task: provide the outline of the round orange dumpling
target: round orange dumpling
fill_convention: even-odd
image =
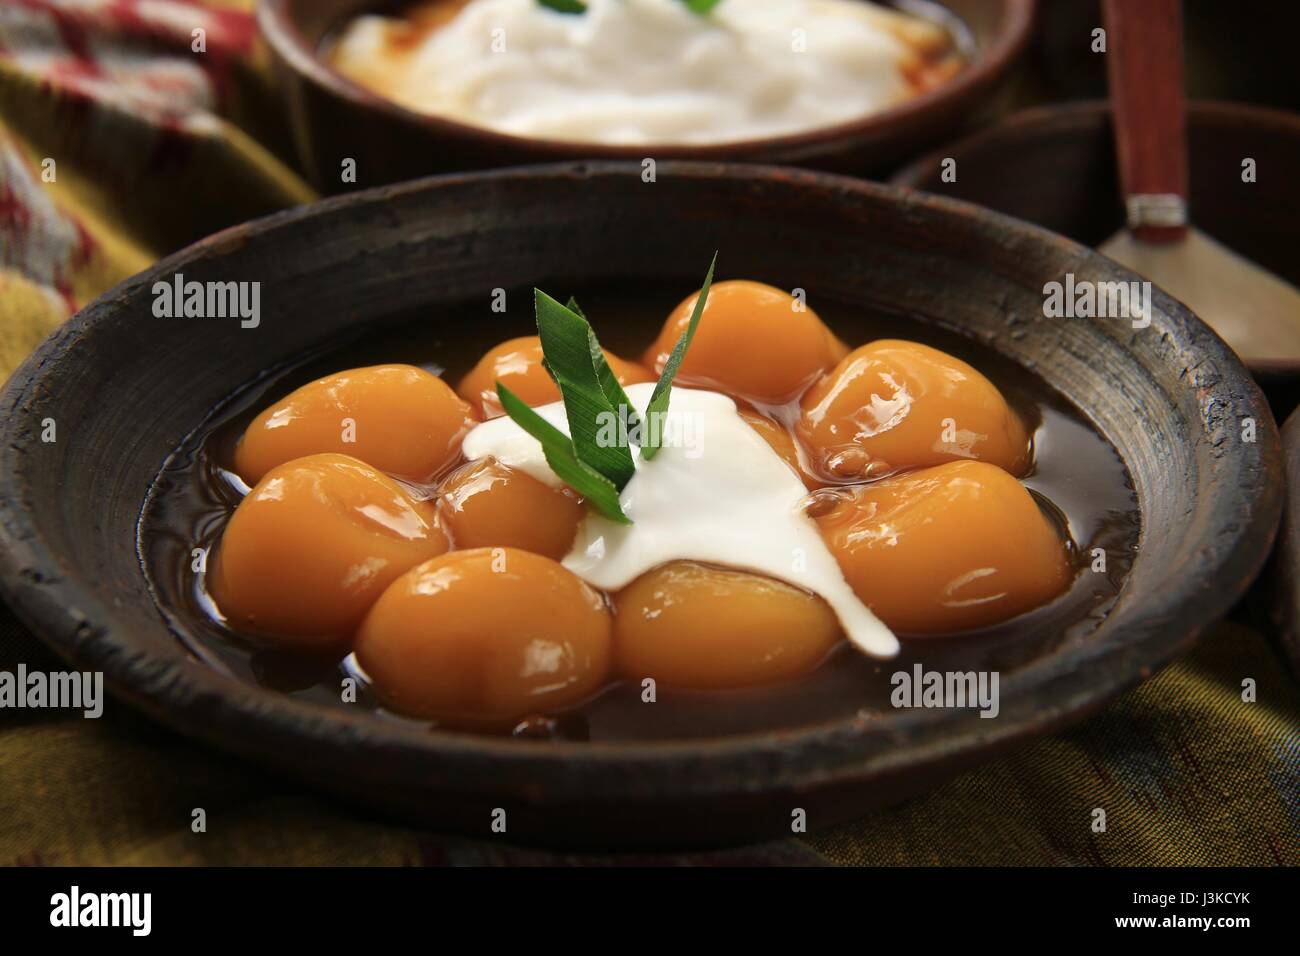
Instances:
[[[842,637],[837,618],[823,600],[794,586],[759,575],[686,561],[673,561],[644,574],[615,595],[615,654],[619,675],[637,681],[650,677],[667,686],[702,689],[736,688],[772,683],[797,676],[816,667]]]
[[[248,427],[235,449],[235,471],[251,486],[271,469],[293,459],[312,454],[331,452],[350,455],[388,474],[416,481],[429,480],[454,461],[465,433],[477,422],[471,410],[443,380],[416,366],[393,364],[352,369],[312,381],[263,411]]]
[[[798,476],[808,490],[812,491],[824,487],[826,483],[807,469],[801,456],[794,437],[781,423],[760,413],[743,408],[737,410],[741,418],[755,430],[771,448]]]
[[[415,717],[458,723],[504,722],[574,706],[600,689],[608,679],[611,651],[611,620],[601,595],[553,560],[510,547],[451,552],[418,566],[395,581],[376,602],[358,632],[354,653],[381,701],[392,710]]]
[[[332,648],[350,636],[371,605],[394,579],[415,565],[447,550],[449,540],[437,524],[434,504],[413,499],[401,485],[361,461],[343,455],[323,454],[300,458],[271,470],[242,500],[225,529],[213,561],[208,586],[223,615],[233,628],[278,638],[282,643],[303,647]]]
[[[678,370],[677,380],[684,384],[710,388],[753,401],[778,405],[795,398],[848,351],[812,309],[779,288],[748,280],[729,280],[713,284],[694,336]],[[644,356],[643,363],[660,373],[679,339],[688,326],[698,298],[697,292],[680,303],[670,314],[657,339]]]
[[[498,380],[529,406],[539,406],[561,401],[560,392],[543,364],[543,352],[539,336],[526,336],[505,341],[487,352],[461,380],[457,389],[458,394],[477,409],[485,419],[503,414],[496,388]],[[657,380],[647,369],[604,350],[605,358],[619,383],[624,386]]]
[[[467,464],[447,478],[439,490],[440,508],[457,548],[513,547],[558,559],[566,554],[572,544],[585,509],[580,499],[567,488],[552,487],[521,471],[487,458]]]
[[[842,503],[816,519],[823,536],[856,594],[888,626],[903,633],[928,634],[963,630],[997,623],[1052,600],[1067,588],[1073,575],[1067,544],[1027,490],[1005,471],[987,463],[964,461],[933,467],[844,490]]]
[[[802,413],[797,429],[817,468],[829,477],[843,479],[870,477],[962,459],[984,460],[1018,476],[1026,470],[1031,455],[1028,430],[995,385],[967,363],[930,346],[899,340],[878,340],[854,350],[801,398]]]

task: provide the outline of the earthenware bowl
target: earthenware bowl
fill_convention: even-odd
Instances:
[[[1283,454],[1287,489],[1283,520],[1268,579],[1271,616],[1281,646],[1288,658],[1293,672],[1300,677],[1300,411],[1293,412],[1282,427]]]
[[[939,148],[898,171],[890,180],[895,183],[973,202],[1042,226],[1089,245],[1099,245],[1124,223],[1124,211],[1117,184],[1109,106],[1098,101],[1026,110],[966,138]],[[1201,230],[1295,285],[1300,286],[1300,257],[1295,256],[1296,224],[1300,219],[1300,182],[1291,172],[1300,168],[1300,114],[1224,102],[1193,101],[1188,110],[1191,216]],[[1300,374],[1293,364],[1258,361],[1251,368],[1277,389],[1281,379]],[[1243,182],[1243,160],[1255,160],[1256,180]],[[943,160],[955,160],[956,180],[944,182]]]
[[[99,298],[50,337],[11,378],[0,397],[0,588],[37,634],[79,668],[102,670],[115,694],[182,733],[359,801],[435,828],[490,835],[493,809],[507,809],[509,840],[610,846],[721,843],[789,833],[795,807],[817,828],[903,795],[1026,738],[1076,721],[1185,651],[1254,578],[1275,534],[1282,494],[1278,438],[1259,391],[1222,342],[1180,304],[1156,291],[1150,328],[1134,330],[1130,321],[1044,318],[1043,286],[1072,272],[1078,281],[1131,281],[1134,277],[1085,247],[1027,224],[958,202],[820,173],[763,167],[664,162],[656,183],[643,183],[636,163],[589,163],[432,178],[340,197],[230,229],[179,252]],[[1000,716],[988,721],[970,710],[899,710],[756,734],[652,744],[541,742],[434,731],[287,696],[218,672],[187,651],[155,605],[137,554],[137,521],[148,490],[171,452],[236,390],[328,343],[398,313],[421,310],[437,323],[440,305],[489,298],[492,288],[544,284],[550,277],[694,280],[714,249],[722,250],[728,276],[754,276],[866,309],[888,307],[967,335],[1041,375],[1085,413],[1128,465],[1143,518],[1138,551],[1118,599],[1096,628],[1001,674]],[[152,286],[179,273],[188,281],[261,281],[261,324],[243,329],[237,319],[156,318]],[[1247,416],[1258,422],[1254,443],[1239,440]]]
[[[435,173],[572,159],[682,159],[775,162],[862,173],[882,170],[946,136],[951,137],[993,106],[994,94],[1026,46],[1033,20],[1035,0],[952,0],[941,5],[913,0],[899,5],[956,19],[974,62],[949,84],[900,106],[866,118],[803,134],[708,146],[601,146],[508,135],[411,111],[370,92],[336,72],[320,54],[322,41],[358,13],[386,6],[376,0],[260,0],[257,13],[260,30],[272,54],[277,82],[283,91],[300,162],[316,186],[327,193],[353,188],[341,183],[340,167],[345,158],[356,159],[358,183],[369,186]]]

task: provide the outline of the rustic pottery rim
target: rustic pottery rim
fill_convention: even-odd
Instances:
[[[1018,139],[1050,131],[1088,132],[1100,121],[1109,117],[1111,110],[1109,101],[1092,99],[1028,107],[927,152],[899,167],[887,180],[891,184],[912,188],[924,188],[944,161],[981,153],[993,145],[1014,145]],[[1188,123],[1246,123],[1300,140],[1300,114],[1273,107],[1227,100],[1197,99],[1186,102],[1186,114]],[[1260,380],[1290,379],[1300,373],[1300,361],[1255,356],[1249,360],[1248,368]],[[1196,222],[1196,204],[1193,196],[1189,215]]]
[[[514,177],[544,188],[547,179],[629,175],[634,163],[570,163],[431,177],[327,199],[228,229],[172,255],[99,297],[46,339],[11,377],[0,397],[0,593],[45,642],[81,667],[104,671],[108,685],[132,704],[192,736],[270,763],[289,752],[300,762],[335,756],[340,747],[389,767],[438,759],[480,773],[513,767],[515,780],[549,769],[546,785],[550,799],[581,799],[598,785],[612,794],[694,796],[797,790],[887,776],[973,755],[1077,720],[1187,650],[1200,634],[1227,611],[1257,573],[1269,550],[1282,504],[1278,435],[1258,390],[1224,343],[1179,303],[1156,291],[1164,332],[1191,343],[1223,373],[1208,392],[1236,391],[1262,424],[1249,461],[1228,460],[1224,496],[1207,532],[1230,541],[1211,570],[1216,584],[1201,581],[1153,595],[1134,623],[1142,651],[1138,665],[1132,644],[1116,641],[1088,648],[1046,669],[1037,662],[1010,676],[1003,684],[1004,702],[1029,683],[1039,695],[1033,718],[951,731],[940,711],[916,710],[891,716],[891,750],[879,754],[859,749],[873,729],[867,717],[787,731],[665,743],[556,743],[539,749],[536,743],[447,732],[427,733],[302,702],[227,677],[193,660],[152,660],[114,625],[114,611],[70,578],[26,512],[24,498],[56,490],[24,488],[16,465],[25,452],[20,437],[21,410],[41,391],[44,374],[60,363],[85,361],[76,348],[81,338],[139,290],[210,253],[273,237],[306,220],[482,179]],[[663,173],[708,182],[736,177],[847,196],[859,194],[902,207],[910,215],[934,217],[954,226],[973,217],[1010,235],[1078,256],[1105,259],[1061,236],[962,202],[830,174],[776,167],[676,162],[664,164]]]

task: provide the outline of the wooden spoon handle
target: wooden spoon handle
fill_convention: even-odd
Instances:
[[[1129,229],[1139,238],[1151,242],[1169,242],[1182,238],[1187,226],[1187,154],[1183,89],[1181,0],[1104,0],[1108,73],[1121,185],[1125,198]]]

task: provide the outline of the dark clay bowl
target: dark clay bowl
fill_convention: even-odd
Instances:
[[[995,92],[1026,46],[1033,20],[1034,0],[950,0],[940,6],[924,2],[898,3],[923,12],[946,8],[964,27],[974,61],[954,81],[898,107],[855,121],[803,134],[707,146],[605,146],[513,136],[411,111],[372,93],[333,70],[319,53],[322,41],[356,14],[398,4],[377,0],[260,0],[257,13],[260,30],[272,54],[277,82],[283,92],[301,165],[318,189],[332,193],[348,188],[339,179],[344,158],[357,160],[358,181],[364,185],[390,183],[434,173],[576,159],[681,159],[783,163],[859,173],[878,172],[967,127],[974,116],[988,113]]]
[[[115,693],[179,731],[367,804],[440,829],[488,835],[493,808],[507,809],[510,840],[621,845],[720,843],[790,832],[792,808],[804,808],[813,828],[860,814],[1018,741],[1080,718],[1180,654],[1243,593],[1269,550],[1282,504],[1278,436],[1258,390],[1223,343],[1181,305],[1157,291],[1151,327],[1136,333],[1127,322],[1043,318],[1043,284],[1072,271],[1079,280],[1132,281],[1132,276],[1091,250],[1033,227],[965,204],[824,174],[764,167],[664,163],[657,184],[642,183],[639,164],[594,162],[435,178],[328,200],[224,231],[165,260],[103,296],[64,325],[15,373],[0,396],[0,582],[6,597],[37,634],[80,668],[101,669]],[[492,287],[544,284],[549,277],[694,279],[714,249],[722,250],[726,274],[794,284],[863,310],[888,307],[955,330],[1036,371],[1081,409],[1113,444],[1131,473],[1143,519],[1138,553],[1112,611],[1094,630],[1001,675],[1001,716],[989,721],[968,710],[900,710],[763,733],[654,744],[550,743],[439,732],[294,699],[220,673],[188,654],[151,599],[136,551],[137,522],[146,493],[166,458],[231,393],[326,341],[396,313],[472,300],[487,302]],[[179,272],[189,281],[261,280],[262,325],[244,330],[235,319],[156,319],[151,286]],[[1240,444],[1240,420],[1258,420],[1258,441]],[[57,421],[57,442],[40,440],[46,418]]]
[[[1124,224],[1124,210],[1117,183],[1114,144],[1109,107],[1105,103],[1091,102],[1026,110],[916,161],[897,172],[891,182],[973,202],[1045,227],[1090,246],[1100,245]],[[1188,104],[1188,129],[1191,218],[1203,231],[1293,284],[1300,287],[1300,258],[1295,254],[1300,208],[1300,182],[1293,172],[1300,168],[1300,114],[1239,104],[1203,101]],[[1291,363],[1254,362],[1251,369],[1270,379],[1300,373]],[[1248,157],[1256,159],[1258,176],[1255,183],[1242,182],[1242,160]],[[943,182],[941,165],[946,157],[956,160],[957,182]]]
[[[1281,645],[1288,658],[1292,671],[1300,678],[1300,411],[1293,412],[1282,427],[1284,465],[1287,488],[1283,520],[1269,575],[1269,591],[1271,616]]]

